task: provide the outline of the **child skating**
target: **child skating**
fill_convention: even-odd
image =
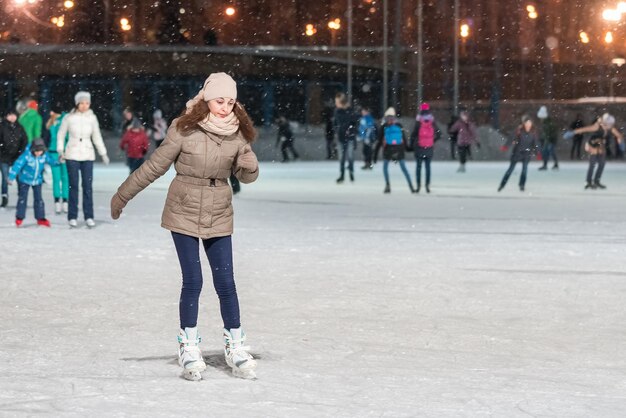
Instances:
[[[9,173],[9,185],[18,178],[18,199],[15,223],[17,227],[22,226],[26,213],[28,194],[31,187],[33,189],[34,203],[33,204],[37,225],[47,227],[51,226],[45,215],[45,205],[42,198],[42,192],[43,174],[45,163],[55,167],[60,164],[59,159],[54,159],[47,154],[44,141],[39,138],[35,138],[30,147],[26,149],[14,163]]]

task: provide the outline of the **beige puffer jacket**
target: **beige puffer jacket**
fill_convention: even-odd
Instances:
[[[187,135],[180,134],[176,127],[177,120],[174,120],[167,132],[164,142],[155,150],[150,159],[143,163],[118,189],[119,196],[126,202],[130,200],[155,180],[167,172],[172,163],[175,163],[176,176],[170,185],[162,217],[162,227],[172,231],[204,239],[231,235],[233,231],[232,191],[227,181],[232,172],[242,183],[250,183],[256,180],[259,174],[258,165],[253,172],[236,165],[238,155],[251,152],[250,146],[239,132],[229,136],[222,136],[200,129]]]

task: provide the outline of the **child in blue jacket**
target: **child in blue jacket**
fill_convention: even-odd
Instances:
[[[60,164],[59,160],[51,158],[46,152],[46,147],[43,139],[38,138],[33,140],[31,146],[26,149],[15,162],[11,168],[9,174],[9,184],[12,184],[15,179],[18,178],[18,201],[16,211],[16,227],[21,226],[25,217],[29,188],[33,187],[35,216],[38,225],[48,227],[52,226],[45,216],[45,208],[42,196],[43,173],[45,164],[56,166]]]

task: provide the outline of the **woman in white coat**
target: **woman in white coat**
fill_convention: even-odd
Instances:
[[[76,227],[78,215],[78,198],[79,176],[82,180],[83,199],[82,206],[86,225],[90,228],[95,226],[94,218],[92,185],[93,179],[93,164],[95,160],[95,148],[105,164],[109,163],[107,151],[102,138],[97,117],[90,108],[91,102],[90,92],[79,91],[75,96],[75,109],[64,118],[57,134],[57,148],[59,155],[63,155],[67,165],[69,181],[69,198],[68,219],[70,227]],[[69,133],[67,144],[65,144],[65,136]]]

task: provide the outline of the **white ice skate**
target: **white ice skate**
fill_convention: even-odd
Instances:
[[[198,336],[196,327],[186,327],[185,330],[180,330],[178,338],[179,345],[178,356],[179,364],[183,369],[183,377],[188,380],[197,381],[202,379],[201,372],[207,368],[198,345],[201,340]]]
[[[90,229],[95,227],[96,226],[95,222],[92,218],[88,218],[87,220],[86,218],[86,226]]]
[[[68,213],[69,207],[67,200],[66,202],[65,200],[62,204],[62,209],[63,213]]]
[[[256,361],[248,351],[250,348],[244,345],[246,338],[245,334],[241,328],[233,328],[229,330],[224,329],[224,338],[225,348],[224,348],[226,363],[232,368],[233,376],[246,379],[255,379],[256,375],[254,371],[257,365]]]
[[[55,204],[55,214],[60,215],[62,211],[62,203],[60,201],[56,201]]]

